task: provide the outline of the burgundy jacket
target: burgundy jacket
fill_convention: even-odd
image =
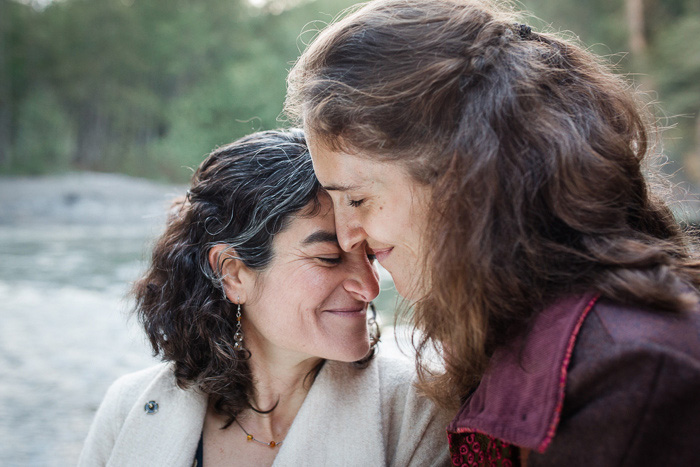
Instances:
[[[532,330],[526,337],[496,351],[479,386],[466,401],[447,429],[454,466],[486,465],[519,466],[523,456],[529,466],[685,466],[700,465],[700,311],[681,313],[656,312],[617,304],[591,295],[562,299],[537,316]]]

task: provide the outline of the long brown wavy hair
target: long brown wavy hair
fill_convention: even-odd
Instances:
[[[236,305],[227,300],[221,280],[221,261],[217,270],[212,269],[208,257],[210,249],[217,244],[227,245],[246,266],[257,272],[265,271],[274,257],[273,239],[284,230],[295,215],[314,216],[320,208],[318,198],[322,193],[315,177],[302,130],[268,131],[256,133],[214,150],[194,173],[188,195],[173,206],[165,231],[155,245],[149,269],[133,288],[136,301],[136,313],[146,332],[155,354],[172,363],[178,386],[185,388],[194,385],[213,399],[215,411],[228,417],[227,428],[242,409],[253,408],[254,387],[247,351],[234,351],[234,334],[236,330]],[[379,335],[372,335],[371,352],[356,364],[361,367],[373,357]],[[312,382],[320,366],[309,375]]]
[[[696,304],[700,264],[690,251],[689,237],[681,231],[670,210],[644,175],[654,174],[651,115],[631,87],[604,62],[570,39],[530,29],[507,3],[448,0],[376,0],[335,22],[320,33],[293,67],[288,80],[287,114],[304,125],[308,137],[315,137],[329,147],[403,165],[416,182],[433,185],[428,254],[424,262],[423,280],[428,291],[414,306],[413,320],[422,335],[417,344],[418,366],[426,392],[445,405],[453,405],[478,383],[494,349],[516,334],[526,332],[534,314],[560,296],[593,290],[611,299],[670,312],[688,309]],[[423,363],[431,347],[443,353],[445,373],[432,374]]]

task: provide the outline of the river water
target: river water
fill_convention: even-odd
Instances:
[[[134,320],[127,320],[131,302],[126,298],[129,285],[142,272],[151,243],[161,228],[168,200],[184,189],[124,177],[101,174],[72,174],[61,177],[25,178],[0,178],[0,466],[62,466],[75,465],[94,413],[110,383],[120,375],[151,365],[155,362]]]
[[[0,331],[0,466],[62,466],[75,464],[92,417],[109,383],[120,375],[149,365],[154,362],[134,323],[126,320],[129,303],[124,297],[130,280],[136,277],[140,269],[145,237],[139,232],[120,232],[98,228],[62,228],[40,231],[0,228],[0,289],[2,322]]]
[[[120,176],[100,174],[71,174],[66,176],[22,179],[0,177],[0,466],[64,466],[75,465],[94,414],[109,384],[124,374],[156,363],[135,320],[128,317],[132,304],[127,295],[130,284],[143,271],[154,239],[161,230],[168,201],[184,191],[183,187],[166,186]],[[386,276],[378,306],[390,316],[395,293]],[[382,352],[398,354],[389,325],[383,332]]]

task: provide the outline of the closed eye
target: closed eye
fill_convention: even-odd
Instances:
[[[355,208],[360,206],[364,203],[365,199],[361,199],[359,200],[348,200],[348,205]]]
[[[316,260],[317,259],[324,263],[331,265],[336,265],[341,263],[342,259],[341,257],[316,257]]]

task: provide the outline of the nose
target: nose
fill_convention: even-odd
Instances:
[[[354,259],[349,263],[353,266],[351,273],[343,284],[344,288],[352,295],[359,300],[368,303],[378,296],[380,290],[378,273],[369,260],[366,255],[364,245],[353,252]]]
[[[347,208],[339,208],[334,205],[335,211],[336,233],[340,247],[345,251],[348,252],[360,247],[363,242],[369,237],[356,218],[351,214]]]

